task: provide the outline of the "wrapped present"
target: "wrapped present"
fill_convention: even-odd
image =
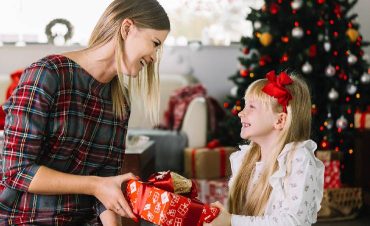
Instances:
[[[326,189],[324,191],[323,198],[321,204],[321,208],[318,214],[318,221],[343,220],[348,220],[357,217],[361,209],[363,202],[362,189],[357,187],[352,188],[350,187],[346,187],[348,188]]]
[[[355,128],[362,129],[369,129],[370,127],[370,107],[368,107],[366,111],[362,112],[358,111],[354,114],[354,122]]]
[[[195,183],[192,181],[170,172],[165,172],[152,175],[147,182],[143,182],[135,180],[129,181],[126,191],[126,196],[127,196],[133,211],[137,216],[152,223],[163,226],[177,226],[194,225],[201,226],[205,222],[210,223],[219,214],[219,209],[202,203],[196,198],[197,194]]]
[[[5,99],[8,99],[11,95],[14,90],[17,86],[19,82],[21,76],[23,72],[23,69],[20,69],[15,71],[10,74],[11,82],[11,83],[7,89]],[[5,118],[6,116],[4,111],[2,107],[2,105],[0,105],[0,130],[3,130],[5,125]]]
[[[325,168],[324,177],[324,188],[337,188],[341,187],[340,172],[340,164],[339,160],[334,160],[330,161],[324,161]]]
[[[229,190],[228,185],[228,179],[224,178],[225,179],[211,180],[196,180],[196,182],[198,190],[198,198],[204,203],[209,204],[213,203],[217,201],[219,202],[225,206],[227,206],[228,194]]]
[[[186,148],[184,155],[184,164],[185,162],[184,170],[185,176],[189,178],[204,179],[217,179],[231,176],[231,170],[229,158],[232,153],[237,149],[233,147],[218,147],[212,148],[206,147],[204,148]]]
[[[316,151],[316,157],[321,160],[324,164],[325,168],[324,177],[324,188],[337,188],[341,187],[340,172],[340,160],[341,160],[343,156],[341,152],[334,151],[330,150],[318,150],[320,151]]]
[[[325,161],[340,160],[338,161],[342,160],[344,154],[338,151],[330,150],[319,150],[315,152],[317,158],[322,161],[324,162]]]

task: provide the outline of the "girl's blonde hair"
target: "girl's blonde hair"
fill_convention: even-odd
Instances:
[[[261,159],[261,150],[258,144],[251,142],[251,148],[247,155],[244,157],[242,165],[238,173],[234,179],[230,191],[228,206],[231,214],[254,216],[263,216],[266,205],[271,193],[272,189],[269,183],[269,179],[274,172],[278,169],[278,163],[277,158],[286,144],[293,142],[297,142],[309,139],[311,130],[311,100],[309,90],[307,84],[300,78],[296,76],[291,76],[293,83],[284,87],[289,90],[292,97],[287,106],[287,119],[281,135],[277,140],[276,148],[270,152],[269,158],[264,163],[264,168],[257,184],[248,191],[248,186],[257,161]],[[268,95],[261,90],[267,84],[267,79],[261,79],[252,83],[245,92],[245,99],[253,99],[261,101],[264,105],[271,108],[272,112],[279,113],[283,112],[283,108],[274,97]],[[294,151],[292,151],[288,154],[287,175],[289,175],[291,170],[291,161]]]
[[[91,35],[88,46],[89,49],[104,45],[112,40],[116,40],[115,60],[117,64],[117,75],[111,83],[111,91],[113,106],[113,110],[116,116],[122,119],[127,115],[131,100],[130,99],[133,92],[137,93],[142,99],[144,104],[147,108],[146,113],[154,124],[159,121],[159,80],[158,69],[161,53],[157,51],[157,61],[149,64],[140,72],[136,81],[132,81],[131,76],[127,76],[129,81],[124,80],[121,63],[123,59],[122,55],[124,48],[121,30],[121,26],[124,19],[132,19],[138,28],[148,28],[158,30],[170,30],[170,24],[169,19],[165,11],[159,3],[155,0],[114,0],[103,13],[95,27]]]

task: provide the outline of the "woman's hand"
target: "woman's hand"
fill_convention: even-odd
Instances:
[[[105,207],[106,209],[110,210],[123,217],[127,217],[137,221],[136,217],[133,213],[123,194],[121,187],[123,183],[131,179],[136,179],[136,177],[131,173],[121,175],[108,177],[98,177],[93,194]]]
[[[221,203],[217,201],[217,202],[211,204],[211,206],[212,206],[216,207],[220,209],[220,212],[218,216],[210,223],[204,223],[203,226],[231,226],[231,215],[224,207]]]

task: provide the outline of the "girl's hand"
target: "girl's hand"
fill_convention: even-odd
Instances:
[[[117,214],[110,210],[105,210],[105,211],[101,213],[99,217],[100,217],[101,223],[102,221],[103,226],[122,226],[121,217],[122,216],[117,215]]]
[[[204,223],[203,226],[231,226],[231,215],[224,207],[221,203],[217,201],[217,202],[211,204],[211,206],[212,206],[216,207],[220,209],[220,212],[218,216],[210,223]]]
[[[131,179],[136,179],[136,177],[131,173],[121,175],[108,177],[98,177],[97,182],[93,194],[105,207],[106,209],[110,210],[123,217],[127,217],[137,221],[136,217],[133,213],[123,194],[121,187],[123,183]]]

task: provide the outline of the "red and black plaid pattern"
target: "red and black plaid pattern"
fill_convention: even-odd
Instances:
[[[24,72],[18,85],[4,106],[6,114],[4,148],[2,154],[2,169],[0,173],[0,225],[19,225],[23,224],[46,225],[81,225],[90,219],[95,219],[105,209],[95,197],[83,195],[36,195],[27,192],[30,182],[41,165],[66,173],[81,175],[89,175],[110,176],[119,174],[122,165],[125,147],[125,139],[129,115],[123,120],[116,118],[112,111],[112,105],[110,83],[104,84],[98,82],[86,71],[70,59],[60,55],[51,55],[42,59],[28,67]]]

